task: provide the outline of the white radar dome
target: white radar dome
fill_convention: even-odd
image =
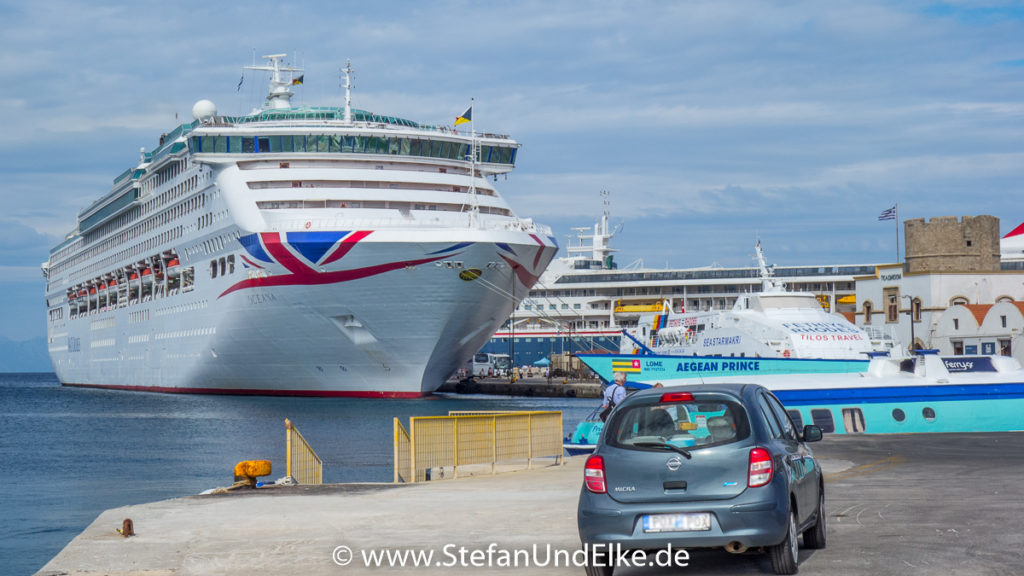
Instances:
[[[203,99],[195,103],[192,110],[193,117],[197,120],[203,121],[214,117],[217,112],[215,104],[209,100]]]

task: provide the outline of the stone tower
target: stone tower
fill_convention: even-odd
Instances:
[[[922,218],[904,221],[905,249],[905,272],[910,273],[951,272],[996,272],[1000,270],[1000,249],[999,218],[988,215],[964,216],[959,221],[957,217],[933,217],[929,222]]]

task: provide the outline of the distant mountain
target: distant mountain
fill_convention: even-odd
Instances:
[[[0,338],[0,372],[53,372],[47,348],[47,341],[44,337],[23,341],[15,341],[5,338]]]

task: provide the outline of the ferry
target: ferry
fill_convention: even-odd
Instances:
[[[872,336],[843,316],[826,312],[813,293],[788,291],[767,265],[761,245],[758,241],[755,249],[762,285],[761,291],[739,295],[731,309],[699,312],[674,312],[667,304],[661,312],[643,315],[635,328],[626,330],[619,352],[636,354],[642,347],[646,352],[662,355],[776,358],[793,358],[862,360],[865,369],[869,353],[887,353],[899,347],[894,337]]]
[[[619,369],[627,373],[628,387],[645,388],[660,383],[666,386],[694,386],[714,382],[749,382],[766,386],[782,401],[797,426],[816,424],[825,432],[842,434],[879,433],[1016,431],[1024,428],[1020,415],[1024,407],[1024,370],[1016,359],[1004,356],[941,356],[934,350],[917,350],[912,357],[874,356],[863,372],[834,372],[774,373],[762,370],[761,362],[807,362],[802,360],[707,357],[681,358],[584,356],[581,360],[608,382]],[[581,426],[568,441],[573,444],[587,443],[588,436],[594,436],[594,426]]]
[[[208,99],[194,105],[193,120],[160,136],[158,145],[112,181],[112,188],[80,212],[75,226],[44,263],[49,350],[54,370],[63,384],[140,391],[325,396],[416,397],[431,393],[486,342],[543,273],[558,248],[550,228],[516,215],[493,184],[513,170],[520,144],[507,135],[476,132],[470,107],[455,124],[469,123],[469,131],[352,108],[351,65],[344,69],[344,107],[293,106],[293,87],[303,85],[303,69],[285,63],[285,54],[274,54],[245,69],[269,74],[269,88],[264,105],[243,116],[222,115]]]
[[[630,350],[636,345],[622,334],[624,330],[642,341],[651,335],[642,333],[644,323],[650,323],[655,316],[670,313],[673,326],[685,314],[710,318],[729,314],[740,301],[754,307],[764,284],[764,266],[728,268],[715,265],[696,268],[649,268],[639,260],[620,269],[611,241],[622,228],[611,224],[610,195],[603,191],[604,211],[593,227],[576,228],[574,237],[565,243],[566,255],[555,259],[506,323],[499,328],[483,348],[482,352],[510,354],[515,365],[529,365],[560,355],[568,356],[580,353],[613,353]],[[814,318],[850,326],[856,306],[855,277],[875,275],[878,264],[831,264],[826,265],[776,266],[771,269],[773,280],[801,294],[800,305],[813,312],[812,298],[819,311]],[[856,333],[872,349],[885,349],[894,345],[891,331],[877,327],[865,327]],[[731,340],[722,340],[712,351],[688,350],[686,353],[739,354],[748,343],[730,349],[723,345]],[[791,353],[813,353],[804,339],[797,347],[790,345]],[[859,347],[850,351],[849,356],[864,359]],[[669,330],[662,333],[669,338]]]

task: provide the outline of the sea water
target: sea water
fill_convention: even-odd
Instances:
[[[214,487],[231,485],[234,464],[241,460],[266,459],[273,461],[270,482],[285,475],[285,418],[289,418],[324,460],[323,482],[390,482],[393,477],[393,418],[400,417],[406,426],[410,416],[444,415],[450,410],[562,410],[565,435],[601,401],[596,399],[445,396],[408,400],[177,395],[61,387],[53,374],[0,374],[0,511],[0,566],[4,575],[34,574],[106,509],[195,494]]]

